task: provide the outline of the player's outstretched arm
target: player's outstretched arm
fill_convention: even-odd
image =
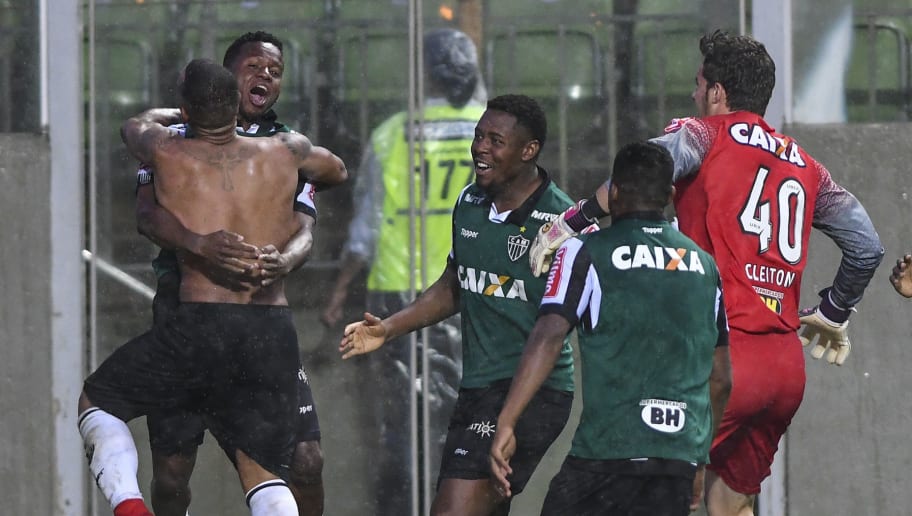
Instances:
[[[598,229],[597,223],[599,218],[609,215],[610,180],[600,186],[592,197],[578,202],[563,212],[557,219],[542,226],[531,244],[529,254],[529,262],[533,275],[537,277],[548,272],[553,254],[568,239],[582,232],[590,232]]]
[[[905,254],[902,258],[897,260],[889,279],[895,291],[904,297],[908,298],[912,297],[912,254]]]
[[[365,312],[363,321],[352,323],[346,326],[339,347],[343,360],[359,355],[371,352],[379,348],[385,343],[388,338],[388,330],[384,325],[384,321],[371,313]]]
[[[387,318],[382,320],[366,313],[365,320],[346,326],[339,348],[343,359],[375,350],[387,341],[416,330],[434,324],[455,314],[459,309],[459,286],[454,264],[450,261],[439,279],[427,289],[411,304]]]
[[[298,171],[319,191],[342,183],[348,179],[347,169],[343,161],[336,155],[326,148],[314,145],[307,137],[299,133],[293,132],[289,133],[281,133],[279,136],[294,155],[299,158]]]
[[[495,433],[490,452],[490,463],[494,482],[499,491],[506,497],[512,496],[510,485],[507,477],[512,471],[509,462],[516,448],[514,429],[519,418],[532,398],[550,374],[562,348],[564,338],[571,329],[570,324],[563,316],[555,314],[547,314],[539,317],[528,338],[519,364],[503,407],[498,416]]]

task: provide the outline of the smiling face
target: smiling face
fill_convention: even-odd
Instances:
[[[540,146],[538,141],[531,138],[530,131],[517,123],[517,119],[511,114],[501,111],[489,109],[482,116],[476,126],[474,139],[471,147],[471,151],[475,167],[475,183],[497,201],[498,197],[507,192],[516,179],[525,175],[538,176],[534,160]]]
[[[260,119],[276,102],[281,91],[282,77],[284,69],[282,54],[276,46],[270,43],[256,41],[245,43],[230,68],[237,80],[240,95],[239,120],[246,127]]]

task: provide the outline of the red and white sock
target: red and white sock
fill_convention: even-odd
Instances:
[[[123,501],[114,508],[114,516],[155,516],[148,509],[141,498],[139,499],[128,499]]]

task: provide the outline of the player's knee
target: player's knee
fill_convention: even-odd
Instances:
[[[153,457],[153,469],[152,488],[155,495],[167,498],[184,498],[189,497],[190,489],[190,480],[194,461],[190,458],[179,455],[164,457]]]
[[[190,487],[188,479],[181,476],[167,473],[160,473],[153,476],[152,483],[152,489],[156,497],[171,499],[189,498],[190,494]]]
[[[319,441],[306,441],[298,443],[294,453],[291,468],[291,478],[293,482],[298,485],[309,485],[321,483],[322,481],[323,456]]]

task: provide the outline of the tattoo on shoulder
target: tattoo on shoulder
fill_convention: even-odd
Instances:
[[[292,133],[286,133],[279,136],[286,147],[296,158],[301,159],[305,158],[309,150],[310,145],[304,143],[308,143],[307,140],[302,138],[300,134],[295,135],[295,137],[292,137]]]

